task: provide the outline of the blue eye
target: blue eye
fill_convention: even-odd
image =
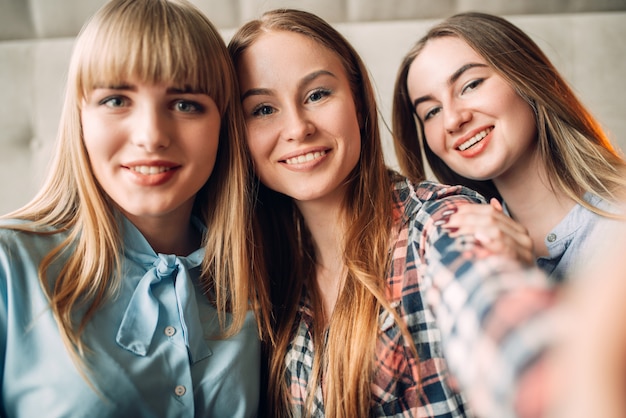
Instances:
[[[204,110],[203,106],[195,102],[183,100],[179,100],[175,102],[174,107],[175,110],[185,113],[199,113]]]
[[[100,104],[108,107],[115,108],[121,107],[125,104],[125,100],[123,97],[119,96],[110,96],[100,101]]]
[[[275,109],[274,108],[270,106],[265,104],[262,104],[255,107],[252,112],[252,115],[256,117],[268,116],[274,113]]]
[[[329,96],[331,93],[331,91],[327,89],[318,89],[309,95],[307,100],[312,102],[316,102],[321,100],[325,97]]]

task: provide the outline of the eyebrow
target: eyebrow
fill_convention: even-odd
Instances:
[[[305,85],[319,77],[326,75],[335,78],[337,78],[335,74],[327,70],[319,70],[311,73],[302,78],[298,84],[299,89],[300,88]],[[241,101],[245,100],[248,97],[256,95],[271,95],[272,91],[271,89],[263,88],[254,88],[248,90],[241,95]]]
[[[248,97],[258,95],[268,95],[272,94],[270,89],[262,88],[253,88],[255,89],[250,89],[243,93],[241,97],[241,101],[245,100]]]
[[[204,94],[204,92],[200,90],[192,88],[192,87],[188,85],[181,88],[177,87],[169,87],[165,90],[167,94]],[[124,84],[112,85],[98,84],[94,86],[94,89],[124,90],[137,91],[137,86],[130,84]]]
[[[487,67],[487,65],[482,63],[467,63],[455,71],[448,79],[447,84],[451,85],[457,81],[464,73],[470,69],[477,67]],[[414,110],[421,103],[432,99],[432,96],[426,95],[416,99],[413,103]]]
[[[173,87],[167,88],[166,92],[169,94],[204,94],[206,93],[198,89],[192,88],[192,87],[188,85],[181,88]]]
[[[92,87],[95,89],[101,89],[122,90],[134,90],[137,89],[133,86],[129,84],[113,84],[97,83]]]

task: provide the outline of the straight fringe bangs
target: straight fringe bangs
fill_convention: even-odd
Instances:
[[[222,82],[224,75],[232,74],[226,64],[228,60],[224,53],[223,40],[211,22],[199,11],[192,15],[175,0],[128,0],[120,8],[107,7],[86,26],[77,43],[72,67],[76,73],[70,75],[70,80],[76,80],[76,91],[79,104],[94,87],[123,84],[134,77],[150,83],[174,82],[181,88],[208,94],[216,103],[222,115],[233,95],[231,84]],[[213,32],[204,30],[206,24],[212,28]],[[190,24],[190,16],[197,21]],[[194,31],[192,27],[203,28]]]
[[[82,358],[88,350],[81,340],[81,332],[94,313],[118,288],[121,240],[112,204],[95,181],[83,143],[80,117],[81,107],[86,96],[96,87],[128,82],[131,76],[150,83],[174,82],[182,88],[206,93],[215,101],[223,117],[216,165],[209,181],[198,194],[194,211],[205,223],[209,232],[203,242],[208,245],[203,267],[205,288],[211,290],[220,312],[220,324],[228,336],[233,334],[242,326],[251,299],[256,295],[249,284],[251,268],[251,232],[250,166],[245,149],[245,124],[240,110],[236,76],[223,40],[215,28],[201,12],[185,0],[122,0],[109,2],[84,26],[76,42],[70,64],[68,80],[55,153],[46,182],[31,202],[7,216],[32,221],[13,228],[41,234],[69,231],[68,238],[49,254],[40,267],[40,279],[68,350],[77,364],[84,371]],[[54,282],[46,277],[50,268],[66,257],[69,247],[73,251]],[[74,313],[85,308],[86,313],[77,324]],[[233,314],[228,328],[224,312],[228,309]]]

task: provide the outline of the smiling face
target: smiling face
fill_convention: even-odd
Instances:
[[[427,143],[433,152],[458,174],[476,180],[498,179],[507,176],[523,175],[524,171],[533,166],[529,161],[535,158],[536,136],[536,122],[532,108],[483,58],[464,41],[456,37],[448,36],[429,40],[409,68],[407,86],[411,102],[418,117],[422,122]]]
[[[260,36],[242,55],[237,68],[243,97],[243,104],[246,121],[249,147],[258,177],[269,188],[289,196],[300,202],[328,199],[341,199],[345,192],[346,179],[359,161],[361,143],[359,123],[352,92],[342,63],[335,53],[302,34],[284,31],[270,31]]]
[[[84,101],[81,112],[81,119],[85,146],[95,178],[104,191],[127,217],[135,223],[141,218],[152,217],[165,220],[177,217],[184,219],[190,215],[195,195],[208,179],[213,169],[217,152],[221,118],[215,102],[206,94],[181,90],[173,86],[147,84],[130,80],[122,85],[100,86],[94,89]]]

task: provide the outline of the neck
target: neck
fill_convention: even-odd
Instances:
[[[191,224],[191,215],[190,211],[186,213],[171,214],[167,216],[132,216],[126,215],[129,219],[138,229],[146,239],[155,252],[165,254],[174,254],[180,256],[184,256],[188,255],[200,247],[202,238],[201,232]]]
[[[317,202],[301,202],[297,203],[312,237],[316,259],[316,275],[315,280],[323,310],[325,323],[327,324],[334,309],[346,270],[343,258],[344,248],[345,225],[342,221],[342,207],[340,198],[333,201]]]
[[[546,236],[567,214],[575,206],[576,202],[564,193],[564,191],[551,188],[547,178],[545,166],[536,159],[534,164],[529,164],[524,172],[517,172],[511,175],[494,179],[494,183],[503,198],[512,217],[527,229],[533,242],[535,251],[537,256],[544,256],[549,254],[544,240]]]

